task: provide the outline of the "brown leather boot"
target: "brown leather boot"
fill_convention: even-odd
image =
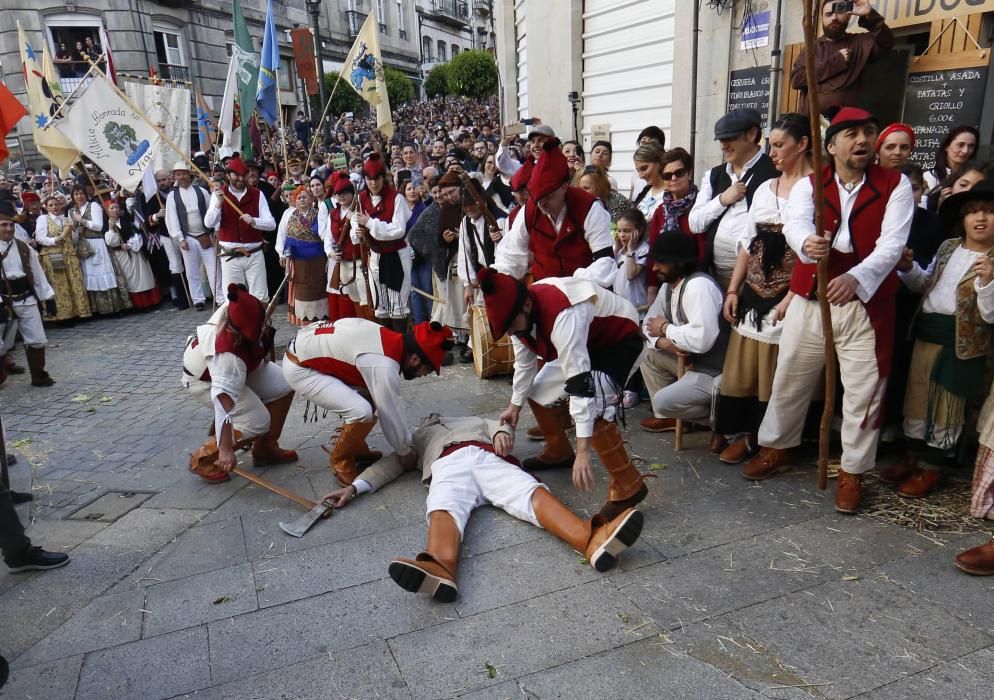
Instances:
[[[45,347],[32,347],[24,346],[27,363],[31,377],[31,385],[39,387],[51,387],[55,382],[45,370]]]
[[[939,488],[942,482],[942,474],[938,470],[930,469],[916,469],[905,481],[900,484],[897,492],[899,496],[912,499],[920,499],[925,498]]]
[[[719,460],[727,464],[739,464],[755,455],[759,450],[758,445],[756,440],[756,436],[747,434],[743,437],[728,445],[719,454]]]
[[[351,484],[357,477],[359,472],[355,461],[357,454],[365,443],[365,439],[376,423],[376,419],[368,421],[353,423],[346,423],[341,427],[335,447],[329,454],[330,467],[336,475],[338,481],[343,487]]]
[[[729,448],[731,444],[727,436],[719,433],[713,433],[709,441],[709,451],[713,454],[719,455]]]
[[[643,476],[632,463],[626,452],[620,430],[617,425],[599,417],[595,422],[591,445],[597,453],[610,476],[608,500],[598,514],[609,521],[613,520],[626,510],[644,500],[648,493]]]
[[[849,514],[853,514],[857,512],[861,503],[862,493],[862,474],[853,474],[840,470],[838,474],[835,507],[838,512]]]
[[[394,559],[389,565],[388,573],[395,582],[409,592],[422,592],[430,594],[436,601],[448,603],[452,602],[457,598],[456,573],[461,539],[458,527],[452,515],[446,511],[433,511],[430,515],[426,550],[418,554],[414,560],[403,558]]]
[[[954,560],[956,566],[961,570],[969,574],[979,576],[989,576],[994,575],[994,540],[985,544],[962,552],[957,555]]]
[[[643,514],[633,508],[629,508],[610,521],[599,515],[588,521],[583,521],[545,488],[538,488],[532,494],[532,505],[537,519],[543,528],[568,544],[575,550],[583,554],[594,569],[600,572],[608,571],[616,566],[618,555],[637,541],[643,527]]]
[[[566,433],[569,423],[569,413],[568,404],[558,404],[552,407],[547,407],[529,399],[529,404],[544,436],[545,444],[542,451],[538,456],[524,459],[522,465],[526,472],[572,467],[575,455]]]
[[[3,356],[3,368],[8,375],[17,375],[24,374],[26,371],[24,367],[17,365],[15,360],[11,354],[8,353]]]
[[[789,450],[764,447],[761,447],[758,454],[748,461],[742,470],[742,476],[747,479],[755,481],[765,480],[779,473],[789,469]]]
[[[280,448],[278,442],[294,397],[294,391],[268,404],[265,404],[270,416],[270,424],[268,432],[255,440],[252,449],[253,463],[255,467],[283,464],[296,461],[299,457],[295,451]]]
[[[907,451],[900,461],[879,470],[878,474],[878,478],[885,483],[896,485],[900,485],[912,476],[918,467],[919,458],[917,454]]]

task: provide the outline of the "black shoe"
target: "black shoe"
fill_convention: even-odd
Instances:
[[[39,547],[32,547],[19,559],[7,562],[10,573],[18,573],[30,571],[55,569],[66,565],[69,561],[69,556],[63,553],[49,552]]]
[[[29,493],[24,493],[20,492],[10,491],[10,497],[13,504],[17,505],[33,501],[33,494]]]
[[[468,347],[464,347],[460,352],[459,359],[460,363],[464,364],[473,363],[473,357],[472,350]]]
[[[50,387],[54,385],[55,381],[47,372],[42,372],[32,378],[31,385],[38,387]]]
[[[17,459],[15,455],[10,453],[9,453],[5,456],[7,456],[7,462],[8,466],[12,466],[17,464]]]
[[[202,311],[206,308],[204,302],[198,302],[196,303],[195,304],[195,309],[198,311]]]

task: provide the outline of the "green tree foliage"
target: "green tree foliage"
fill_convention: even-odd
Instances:
[[[474,98],[484,97],[495,94],[498,86],[498,78],[497,69],[493,56],[486,51],[478,50],[462,52],[449,62],[447,70],[447,80],[449,93]]]
[[[413,100],[415,96],[415,90],[413,82],[406,74],[396,68],[386,67],[384,73],[391,109]]]
[[[424,86],[428,97],[443,96],[449,94],[448,79],[448,63],[442,63],[436,65],[427,76]]]
[[[343,77],[334,93],[329,111],[330,118],[334,121],[341,114],[347,112],[359,112],[365,103],[362,99],[352,88],[348,81],[347,75]],[[326,72],[324,78],[326,99],[331,93],[339,76],[338,72]],[[321,113],[319,109],[315,122]]]

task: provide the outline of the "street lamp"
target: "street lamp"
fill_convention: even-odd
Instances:
[[[319,83],[319,93],[322,110],[324,108],[325,102],[325,91],[323,62],[321,56],[321,41],[319,25],[319,20],[321,9],[321,0],[305,0],[307,8],[311,18],[312,28],[315,47],[315,57]]]

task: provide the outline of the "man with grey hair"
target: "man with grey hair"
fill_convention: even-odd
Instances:
[[[218,288],[216,277],[216,265],[215,246],[212,231],[205,226],[204,220],[211,194],[202,187],[193,183],[191,173],[185,162],[179,161],[174,165],[173,174],[175,186],[166,198],[166,227],[172,241],[181,251],[193,302],[197,311],[204,310],[205,298],[200,270],[203,262],[212,296],[217,298]]]

